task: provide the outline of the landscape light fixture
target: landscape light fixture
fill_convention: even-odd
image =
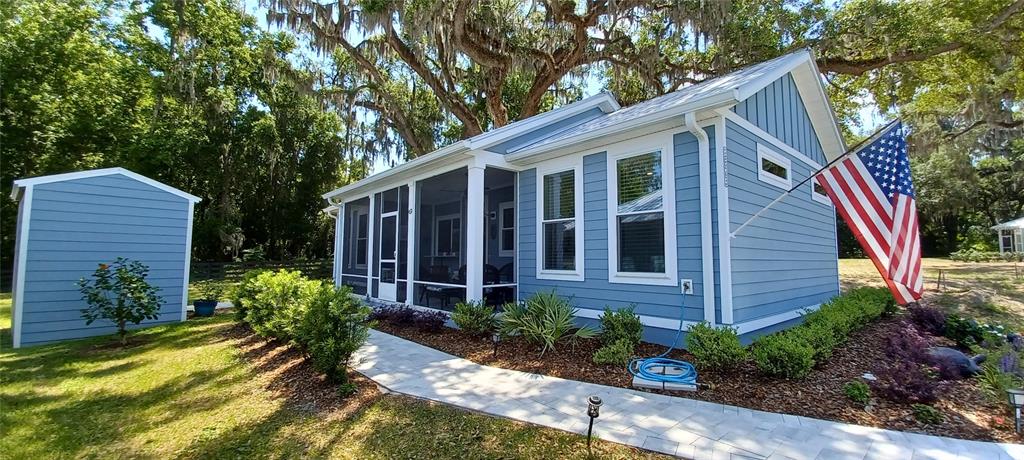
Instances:
[[[494,332],[491,337],[493,345],[493,357],[497,359],[498,345],[501,337],[500,333],[496,332]]]
[[[587,436],[587,442],[588,454],[591,448],[592,430],[594,421],[599,415],[599,411],[602,404],[601,398],[595,395],[591,395],[588,399],[588,407],[587,414],[590,418]]]
[[[1009,389],[1007,391],[1009,403],[1014,407],[1015,417],[1015,428],[1018,433],[1021,431],[1021,408],[1024,407],[1024,390],[1018,389]]]

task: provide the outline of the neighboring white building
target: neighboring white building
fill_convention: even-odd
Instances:
[[[993,226],[992,229],[997,231],[999,235],[999,243],[1000,253],[1013,252],[1024,252],[1024,216],[1016,219]]]

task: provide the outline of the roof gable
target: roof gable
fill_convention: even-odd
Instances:
[[[18,200],[23,189],[36,185],[110,175],[120,175],[141,182],[158,189],[186,199],[194,203],[202,199],[188,193],[155,180],[120,167],[99,169],[20,179],[14,181],[14,186],[10,198]]]

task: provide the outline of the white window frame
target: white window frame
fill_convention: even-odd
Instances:
[[[461,258],[461,242],[464,237],[462,226],[462,217],[461,213],[454,213],[456,214],[436,215],[434,217],[433,229],[434,231],[432,240],[433,254],[436,257],[453,257],[457,256]],[[446,221],[444,220],[451,221],[458,220],[460,239],[460,243],[458,248],[451,248],[457,252],[446,254],[440,254],[439,252],[438,238],[440,234],[439,226],[441,221]],[[451,243],[452,232],[450,232],[448,236],[449,244]]]
[[[810,190],[811,196],[813,200],[826,205],[833,206],[831,200],[827,194],[818,193],[815,189],[816,180],[812,179],[808,181],[810,186]]]
[[[358,209],[353,208],[350,216],[353,223],[351,229],[352,233],[351,238],[351,242],[355,245],[350,252],[349,257],[349,264],[355,268],[368,268],[368,263],[370,259],[370,253],[372,249],[370,246],[370,214],[368,208],[366,213],[363,213]],[[358,246],[360,240],[363,240],[367,246],[366,253],[367,260],[362,263],[358,263]],[[360,216],[366,216],[367,220],[367,234],[365,238],[359,238]],[[355,200],[345,204],[353,203],[359,200]],[[366,276],[370,276],[368,271]],[[362,275],[353,275],[356,276],[364,276]]]
[[[573,156],[546,163],[537,167],[536,178],[536,278],[546,280],[585,281],[584,256],[584,220],[582,156]],[[543,231],[544,219],[544,176],[565,172],[573,170],[574,184],[575,253],[574,270],[550,270],[544,269],[544,235]]]
[[[678,286],[676,226],[676,186],[674,174],[674,153],[673,132],[657,134],[612,145],[607,150],[608,271],[608,281],[612,283]],[[618,255],[618,218],[617,205],[618,201],[617,160],[647,154],[660,151],[662,165],[664,232],[665,273],[619,272]]]
[[[514,257],[516,248],[516,211],[513,201],[499,203],[497,221],[498,227],[497,235],[498,253],[500,257]],[[503,232],[507,230],[511,230],[512,234],[512,248],[506,249],[502,247],[504,239]],[[512,209],[513,216],[510,229],[505,227],[505,210]]]
[[[790,160],[782,155],[762,144],[757,144],[757,158],[756,167],[758,178],[760,181],[788,190],[792,185],[792,177],[793,173]],[[763,159],[767,159],[772,162],[784,167],[787,173],[787,177],[783,179],[775,175],[764,170],[762,166]]]

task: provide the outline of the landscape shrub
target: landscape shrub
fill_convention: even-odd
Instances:
[[[690,326],[687,330],[686,341],[686,349],[694,356],[698,366],[705,369],[729,369],[734,368],[746,360],[746,350],[741,344],[736,329],[728,327],[714,327],[704,321]]]
[[[578,311],[569,301],[552,292],[537,292],[524,302],[506,305],[499,323],[501,333],[506,336],[522,336],[527,342],[541,346],[541,357],[548,350],[555,350],[556,343],[567,337],[572,341],[582,338],[592,338],[597,335],[597,331],[589,327],[576,327],[572,319]]]
[[[913,322],[924,331],[928,332],[935,335],[941,335],[945,332],[946,320],[946,314],[941,310],[935,307],[914,303],[907,306],[907,309]]]
[[[158,294],[159,288],[149,284],[147,279],[149,268],[140,262],[119,257],[111,264],[100,264],[89,279],[83,277],[77,283],[89,308],[79,310],[87,325],[91,324],[98,319],[108,320],[115,325],[122,345],[127,344],[127,323],[138,324],[147,319],[158,319],[160,306],[163,300]]]
[[[304,310],[304,315],[297,332],[297,340],[310,357],[312,363],[317,370],[324,373],[330,380],[344,384],[347,380],[346,370],[352,354],[364,343],[368,336],[368,328],[367,319],[371,309],[352,295],[349,287],[345,286],[338,288],[327,282],[322,282],[312,290],[308,298],[308,304]]]
[[[987,397],[993,401],[1006,402],[1006,390],[1013,388],[1021,388],[1024,384],[1024,370],[1020,365],[1020,359],[1016,352],[1008,349],[1002,351],[998,358],[982,365],[982,372],[977,376],[979,385]]]
[[[814,358],[815,362],[822,362],[830,358],[835,347],[839,345],[840,340],[835,334],[833,329],[827,324],[823,322],[812,322],[792,329],[787,333],[793,336],[793,340],[802,340],[814,350]]]
[[[752,354],[757,368],[766,375],[791,379],[799,379],[805,377],[813,367],[815,351],[805,340],[796,334],[784,332],[766,335],[758,339],[752,346]]]
[[[870,400],[870,387],[864,382],[857,380],[846,383],[843,387],[843,392],[850,400],[862,405],[866,405]]]
[[[887,290],[880,288],[858,288],[833,298],[823,304],[818,310],[808,313],[804,317],[804,325],[822,324],[832,330],[836,345],[843,343],[850,333],[865,326],[883,314],[887,306],[892,300],[892,296]]]
[[[885,352],[888,357],[894,360],[911,362],[921,364],[927,363],[931,360],[927,353],[927,349],[932,345],[929,339],[922,336],[914,326],[905,322],[901,322],[891,335],[886,338]]]
[[[470,301],[468,302],[459,302],[455,307],[451,315],[452,321],[462,330],[472,335],[480,336],[490,334],[495,328],[497,322],[494,308],[481,301]]]
[[[639,316],[635,312],[635,305],[613,311],[607,306],[601,315],[600,320],[602,332],[600,337],[605,346],[615,344],[624,339],[633,347],[641,342],[643,327]]]
[[[398,305],[390,307],[390,312],[388,316],[387,321],[397,326],[403,327],[407,327],[416,325],[421,312],[406,305]]]
[[[632,356],[635,347],[634,343],[630,342],[628,338],[621,338],[612,344],[607,344],[598,349],[593,356],[593,362],[597,364],[618,365],[626,366]]]
[[[890,400],[897,402],[907,402],[930,403],[936,400],[942,388],[941,384],[934,378],[935,370],[930,366],[914,362],[894,360],[878,366],[873,373],[877,379],[870,384],[873,391]]]
[[[248,308],[246,303],[247,299],[254,298],[258,289],[256,282],[257,277],[261,274],[270,271],[265,269],[256,269],[245,272],[240,282],[231,290],[229,295],[232,302],[235,313],[238,320],[245,321]]]
[[[414,314],[413,325],[422,332],[436,333],[441,331],[448,319],[448,314],[438,311],[417,311],[415,315]]]
[[[941,413],[934,407],[930,405],[916,403],[911,405],[915,419],[922,424],[939,424],[942,420]]]
[[[297,271],[282,270],[274,272],[268,271],[258,274],[253,281],[253,285],[247,297],[240,298],[246,309],[246,321],[258,334],[285,340],[291,340],[295,337],[296,327],[301,323],[308,297],[318,286],[320,282],[307,280]]]
[[[955,314],[951,314],[946,317],[944,326],[943,335],[952,340],[960,347],[965,349],[969,349],[973,346],[981,344],[986,336],[986,332],[975,320],[965,318]]]
[[[963,262],[994,262],[998,261],[1011,262],[1020,262],[1024,261],[1024,252],[1012,252],[1000,253],[996,251],[981,251],[973,249],[966,249],[964,250],[956,251],[950,254],[950,259],[954,261]]]

